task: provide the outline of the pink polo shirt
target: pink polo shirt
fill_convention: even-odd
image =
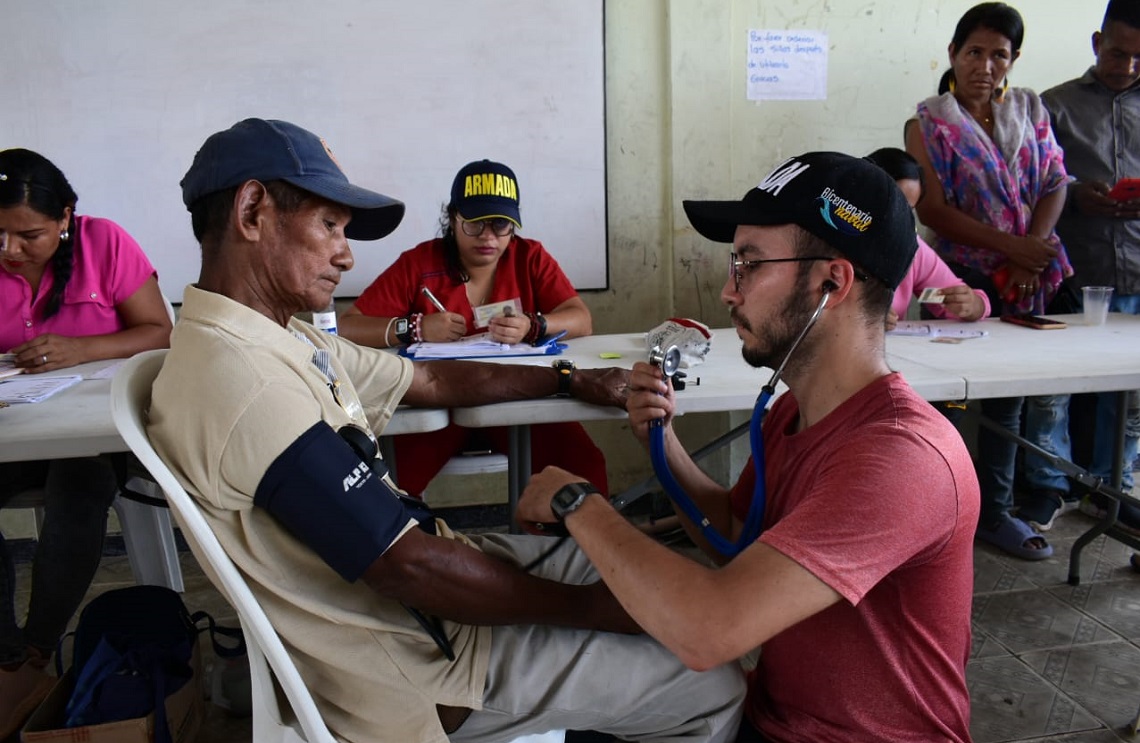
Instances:
[[[114,333],[123,330],[124,326],[116,308],[136,292],[149,277],[156,276],[155,270],[135,240],[122,228],[110,220],[78,215],[75,220],[77,235],[74,248],[74,267],[65,289],[59,311],[46,321],[42,319],[43,308],[54,284],[54,273],[49,263],[45,271],[37,296],[33,303],[30,284],[22,277],[0,269],[0,353],[47,333],[76,337]]]
[[[905,318],[912,297],[919,297],[923,290],[929,287],[940,288],[965,284],[919,235],[918,240],[918,249],[908,272],[893,294],[892,308],[900,318]],[[980,319],[988,317],[991,310],[989,301],[984,291],[975,288],[974,292],[981,297],[984,305],[984,311]],[[937,317],[955,317],[936,304],[924,305]]]

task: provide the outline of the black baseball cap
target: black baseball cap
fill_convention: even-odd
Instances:
[[[471,221],[494,218],[506,218],[521,229],[521,219],[519,209],[519,190],[514,172],[504,164],[485,159],[469,163],[459,170],[453,182],[450,205],[465,219]]]
[[[344,232],[347,237],[358,240],[376,240],[392,232],[399,224],[404,214],[404,204],[396,199],[351,184],[323,139],[299,126],[285,121],[250,118],[237,123],[228,129],[211,135],[198,151],[189,170],[180,182],[184,203],[188,209],[203,196],[239,185],[249,180],[269,181],[281,180],[351,209],[352,217]]]
[[[795,224],[821,239],[891,289],[895,289],[906,275],[917,249],[914,217],[900,189],[880,167],[864,159],[834,152],[811,152],[790,158],[779,165],[739,201],[684,201],[683,206],[692,225],[702,236],[717,242],[733,243],[736,226]]]

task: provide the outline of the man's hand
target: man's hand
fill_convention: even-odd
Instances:
[[[663,420],[666,426],[671,422],[675,407],[675,394],[670,383],[657,366],[644,362],[639,362],[634,365],[630,378],[630,394],[626,407],[628,411],[631,427],[636,437],[644,443],[648,443],[648,434],[649,422],[653,420]]]
[[[521,495],[516,512],[516,520],[523,529],[531,533],[543,533],[538,524],[553,524],[557,522],[550,505],[552,497],[565,485],[577,482],[583,482],[584,478],[554,466],[547,466],[540,472],[533,475]]]
[[[466,334],[467,329],[464,317],[456,313],[438,313],[424,314],[421,320],[421,335],[424,341],[435,342],[448,342],[458,340]]]
[[[584,402],[605,406],[625,408],[630,389],[630,372],[616,367],[597,369],[576,369],[572,375],[570,390],[571,396]]]
[[[1095,181],[1091,182],[1081,182],[1070,186],[1078,211],[1082,214],[1088,216],[1127,219],[1135,219],[1140,218],[1140,200],[1119,201],[1111,198],[1107,195],[1111,188],[1109,184],[1102,182]]]
[[[943,307],[950,314],[963,321],[975,321],[980,319],[985,309],[984,301],[970,287],[963,285],[956,285],[939,289],[944,298]]]
[[[491,338],[499,343],[514,344],[521,343],[530,331],[531,325],[531,319],[525,315],[519,316],[515,315],[499,314],[494,316],[489,320],[488,329]]]

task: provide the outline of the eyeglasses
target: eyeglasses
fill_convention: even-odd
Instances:
[[[511,220],[499,217],[468,221],[460,216],[459,219],[461,229],[465,235],[472,237],[478,237],[482,235],[486,227],[490,227],[494,235],[500,237],[509,235],[513,232],[514,224]]]
[[[739,259],[735,252],[730,252],[729,256],[728,277],[733,280],[736,293],[740,293],[742,280],[744,275],[744,269],[750,270],[762,264],[771,263],[817,261],[830,261],[835,257],[823,256],[811,256],[769,259],[759,259],[745,260]]]

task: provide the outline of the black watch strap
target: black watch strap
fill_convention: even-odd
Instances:
[[[402,344],[408,344],[412,341],[411,334],[411,325],[407,317],[396,318],[395,325],[395,334],[398,340]]]
[[[580,508],[588,495],[600,492],[592,483],[582,481],[565,485],[556,492],[551,501],[551,508],[554,515],[559,522],[563,521],[567,515]]]
[[[558,373],[558,389],[556,394],[561,397],[571,397],[570,387],[573,375],[576,367],[573,361],[563,359],[555,362],[552,365]]]

